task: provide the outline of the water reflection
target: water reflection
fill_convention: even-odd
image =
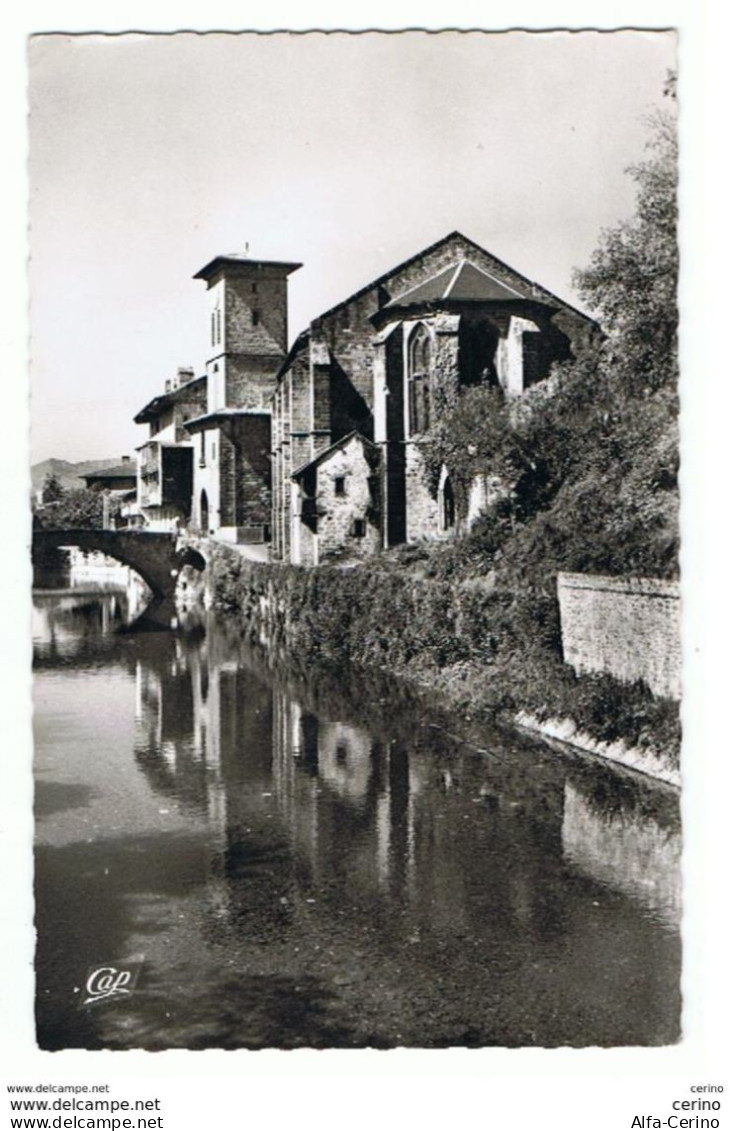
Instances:
[[[126,588],[104,593],[97,588],[84,589],[80,587],[62,592],[33,591],[31,622],[34,656],[34,667],[54,666],[58,661],[83,657],[85,653],[98,654],[100,642],[128,629],[142,618],[144,622],[150,608],[149,592],[143,583],[133,579]]]
[[[653,812],[650,806],[641,803],[641,794],[625,785],[620,790],[603,782],[588,781],[581,784],[568,780],[565,785],[563,829],[563,850],[566,859],[577,868],[612,889],[625,893],[652,915],[668,925],[678,929],[680,918],[680,879],[681,845],[674,822],[668,822],[661,809]]]
[[[121,784],[88,781],[94,750],[83,729],[94,698],[71,705],[65,722],[73,729],[77,781],[95,787],[83,803],[96,832],[83,840],[77,810],[50,812],[38,825],[38,1030],[42,1047],[275,1047],[343,1045],[652,1044],[677,1040],[679,1023],[678,822],[676,798],[630,777],[563,763],[537,743],[482,733],[478,748],[455,739],[449,721],[357,675],[295,674],[273,658],[227,635],[220,624],[191,622],[179,632],[115,635],[113,651],[104,651],[83,618],[73,620],[77,667],[121,665],[130,686],[131,742],[106,773]],[[142,951],[148,956],[136,998],[95,1013],[78,1011],[70,989],[90,963]],[[71,773],[49,737],[41,735],[37,756],[46,778]],[[43,678],[69,680],[68,656],[42,648]],[[69,921],[68,901],[84,918],[85,931]],[[118,881],[103,882],[103,867]]]

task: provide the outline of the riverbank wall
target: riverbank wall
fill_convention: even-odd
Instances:
[[[625,682],[643,680],[656,696],[677,700],[681,697],[680,591],[677,582],[643,578],[620,578],[601,575],[558,573],[557,584],[560,611],[563,658],[579,675],[588,672],[609,672]]]
[[[211,545],[205,582],[207,603],[231,616],[241,634],[273,648],[285,649],[302,663],[376,670],[397,681],[407,681],[461,713],[467,725],[475,718],[530,727],[584,750],[672,783],[678,780],[679,744],[677,703],[655,697],[644,683],[623,683],[609,673],[576,674],[560,657],[558,597],[552,600],[501,588],[494,575],[466,580],[435,579],[415,570],[322,567],[313,569],[248,561],[231,547]]]

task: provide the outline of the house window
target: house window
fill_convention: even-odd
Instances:
[[[345,496],[346,492],[346,482],[344,476],[339,476],[334,478],[334,492],[336,496]]]
[[[366,533],[366,523],[364,519],[354,519],[352,526],[352,536],[358,538],[364,537]]]
[[[410,337],[408,353],[408,382],[410,435],[416,435],[427,430],[430,425],[430,384],[431,340],[429,332],[423,324],[419,324]]]

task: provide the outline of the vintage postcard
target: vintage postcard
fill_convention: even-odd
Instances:
[[[695,492],[679,456],[686,354],[681,355],[678,201],[685,80],[676,26],[608,27],[97,31],[38,30],[27,39],[31,437],[27,531],[32,566],[33,970],[31,1042],[40,1063],[95,1053],[166,1053],[195,1075],[205,1053],[347,1053],[517,1055],[641,1056],[665,1072],[695,1035],[693,950],[682,909],[698,898],[684,851],[682,692],[688,686],[685,567],[694,568],[679,515]],[[138,1086],[114,1109],[101,1081],[61,1099],[73,1077],[57,1069],[45,1125],[23,1097],[12,1099],[12,1126],[165,1127],[163,1090]],[[626,1114],[625,1127],[721,1127],[724,1080],[706,1069]]]

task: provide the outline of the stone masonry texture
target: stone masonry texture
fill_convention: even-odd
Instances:
[[[675,583],[651,579],[628,579],[603,576],[561,573],[558,577],[558,592],[564,660],[579,674],[589,672],[606,672],[625,682],[643,680],[658,697],[679,700],[681,692],[681,655],[679,586]]]

